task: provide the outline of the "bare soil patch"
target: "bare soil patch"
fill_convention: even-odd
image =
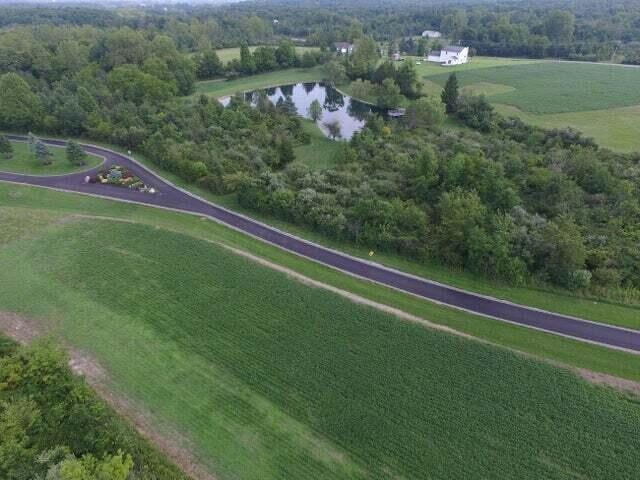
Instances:
[[[602,373],[592,371],[584,369],[575,369],[576,373],[581,377],[594,384],[603,385],[632,394],[636,396],[640,397],[640,382],[636,382]]]

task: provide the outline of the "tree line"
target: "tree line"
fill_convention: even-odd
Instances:
[[[69,367],[65,353],[48,343],[41,343],[26,347],[20,347],[0,337],[0,441],[0,477],[9,480],[29,479],[70,480],[100,479],[105,480],[139,480],[145,479],[187,480],[185,476],[148,442],[140,437],[126,421],[118,416],[80,379],[74,376]]]
[[[640,154],[617,154],[597,147],[594,142],[571,130],[547,130],[527,125],[517,119],[500,117],[483,97],[460,96],[453,75],[443,92],[441,102],[425,97],[411,104],[403,121],[386,122],[372,117],[364,130],[343,146],[337,168],[317,171],[294,162],[280,172],[267,171],[239,185],[238,194],[243,206],[268,213],[285,220],[302,224],[331,237],[376,249],[392,251],[423,261],[434,261],[512,283],[544,282],[575,290],[589,291],[625,300],[637,301],[640,284],[640,205],[639,174]],[[441,129],[445,111],[471,129],[456,133]]]
[[[241,44],[239,58],[235,58],[224,65],[215,50],[208,49],[195,55],[196,72],[198,79],[210,79],[220,77],[232,78],[268,72],[273,70],[297,67],[310,68],[325,63],[331,56],[330,52],[317,50],[308,50],[299,55],[292,41],[281,40],[277,47],[266,45],[256,47],[252,53],[246,41]]]

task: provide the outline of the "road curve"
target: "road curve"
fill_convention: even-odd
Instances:
[[[99,167],[83,172],[60,176],[34,176],[0,172],[0,181],[46,187],[171,209],[207,216],[211,219],[291,252],[352,275],[372,281],[448,306],[495,319],[579,340],[633,353],[640,354],[640,331],[593,322],[524,306],[498,299],[465,291],[398,271],[324,247],[291,235],[242,215],[215,205],[180,188],[163,179],[130,157],[105,148],[91,145],[83,145],[85,151],[105,158],[105,165],[118,164],[128,168],[148,185],[156,188],[159,193],[149,194],[109,185],[84,183],[84,176],[95,174]],[[47,145],[64,146],[65,142],[58,140],[46,140]],[[14,140],[26,140],[20,136],[9,136]]]

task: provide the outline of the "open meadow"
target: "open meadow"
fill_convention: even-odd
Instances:
[[[221,61],[225,64],[232,60],[240,58],[240,47],[234,47],[232,48],[225,48],[216,50],[216,52]],[[317,51],[320,49],[318,47],[314,47],[296,46],[295,49],[299,56],[308,51]],[[249,49],[252,53],[260,46],[250,46]]]
[[[322,80],[324,73],[322,66],[310,68],[297,68],[281,70],[239,78],[232,80],[212,80],[197,82],[195,95],[204,94],[210,95],[217,98],[222,97],[240,92],[275,86],[283,85],[302,82],[308,82]]]
[[[437,95],[451,73],[455,72],[463,92],[486,95],[501,113],[520,117],[530,123],[549,128],[559,128],[570,126],[592,137],[603,146],[622,151],[632,151],[640,149],[640,121],[636,111],[640,103],[640,69],[615,65],[544,61],[509,61],[476,57],[465,65],[447,68],[434,65],[419,65],[418,69],[424,80],[427,93]]]
[[[220,478],[270,479],[289,478],[515,478],[633,478],[638,469],[640,406],[623,394],[590,385],[568,371],[505,350],[430,329],[357,304],[323,289],[313,288],[228,250],[222,245],[241,235],[195,217],[29,188],[0,185],[1,221],[14,226],[10,235],[0,237],[0,302],[4,309],[20,313],[43,330],[95,358],[109,373],[105,385],[151,416],[159,429],[169,435],[178,431],[201,462]],[[612,361],[639,371],[633,356],[610,351]],[[119,217],[129,222],[69,216],[81,212]],[[327,278],[341,274],[313,264]],[[430,304],[434,319],[447,310]],[[254,240],[229,242],[242,250]],[[574,342],[555,337],[568,351]],[[380,287],[351,279],[370,291]],[[598,347],[582,345],[597,357]],[[519,455],[523,448],[536,454]],[[525,332],[532,339],[542,334]]]

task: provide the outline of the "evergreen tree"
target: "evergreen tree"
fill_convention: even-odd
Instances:
[[[73,141],[69,140],[67,144],[66,153],[67,159],[72,165],[79,166],[86,164],[86,154],[79,144]]]
[[[40,140],[36,140],[34,148],[35,152],[35,156],[38,161],[44,166],[52,164],[51,153],[46,145]]]
[[[444,103],[446,108],[446,112],[449,114],[455,113],[457,109],[457,105],[459,93],[458,81],[454,72],[449,77],[446,83],[441,95],[442,103]]]
[[[4,158],[9,159],[12,157],[13,153],[13,148],[11,143],[7,137],[3,135],[0,135],[0,153]]]

